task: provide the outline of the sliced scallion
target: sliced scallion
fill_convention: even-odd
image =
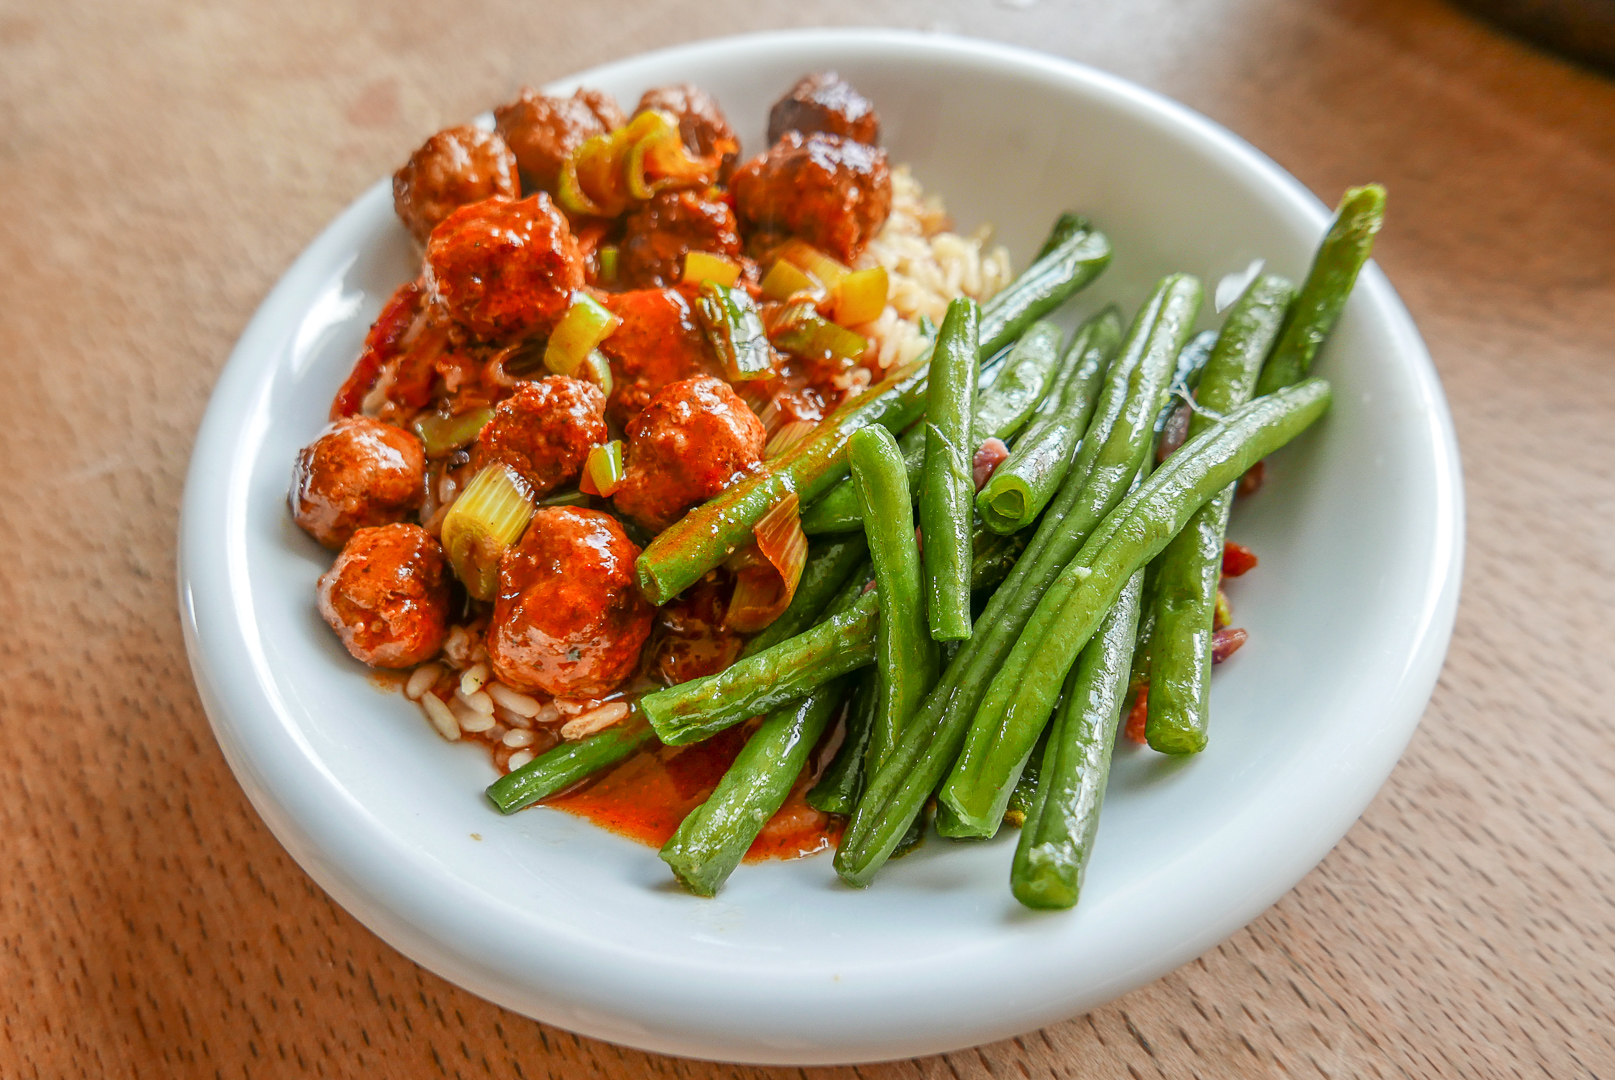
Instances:
[[[702,285],[698,299],[698,307],[707,335],[722,363],[729,382],[740,382],[766,377],[773,372],[774,355],[760,315],[746,292],[709,281]]]
[[[524,486],[506,465],[494,463],[484,467],[454,502],[443,522],[440,538],[453,570],[471,595],[480,600],[492,600],[497,587],[499,561],[507,548],[519,539],[534,514],[533,501]]]
[[[581,292],[574,295],[573,301],[550,336],[544,355],[545,366],[553,373],[565,376],[573,376],[592,351],[617,328],[621,320],[597,301]]]

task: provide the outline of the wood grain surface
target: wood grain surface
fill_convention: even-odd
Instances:
[[[179,0],[0,0],[0,459],[0,1076],[7,1077],[1023,1077],[1562,1077],[1615,1075],[1615,227],[1615,84],[1505,38],[1437,0],[1000,0],[830,0],[564,4],[514,0],[197,4]],[[1331,202],[1347,184],[1379,178],[1391,189],[1392,215],[1377,253],[1427,336],[1454,408],[1468,482],[1469,543],[1463,601],[1446,674],[1404,760],[1359,824],[1313,874],[1249,927],[1181,970],[1090,1015],[1017,1039],[943,1057],[842,1070],[766,1070],[660,1058],[573,1036],[500,1010],[412,965],[335,906],[285,854],[248,806],[212,740],[188,673],[175,606],[174,542],[183,475],[208,393],[233,342],[272,283],[333,215],[430,132],[509,96],[516,87],[655,46],[746,29],[828,23],[923,26],[1031,45],[1096,64],[1177,97],[1243,135]]]

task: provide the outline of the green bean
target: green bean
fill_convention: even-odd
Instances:
[[[939,666],[939,652],[926,627],[924,584],[920,551],[914,533],[911,501],[902,458],[894,438],[881,427],[859,431],[848,444],[853,483],[858,496],[875,573],[879,620],[877,630],[878,707],[869,743],[869,761],[878,762],[895,740],[905,721],[934,682]]]
[[[1166,402],[1158,414],[1154,426],[1155,433],[1160,436],[1168,421],[1181,405],[1190,399],[1219,336],[1217,331],[1207,330],[1195,335],[1180,351],[1169,386],[1169,394]]]
[[[986,526],[996,532],[1011,533],[1033,522],[1058,490],[1094,410],[1105,373],[1120,344],[1122,329],[1119,312],[1110,305],[1079,327],[1068,350],[1059,385],[1041,403],[1037,413],[1017,441],[1010,457],[1000,464],[977,497],[976,505]]]
[[[497,780],[486,789],[486,795],[503,814],[513,813],[561,791],[593,774],[619,762],[655,740],[654,732],[642,723],[630,722],[615,725],[575,742],[563,742]]]
[[[711,897],[717,894],[768,821],[784,803],[831,718],[841,696],[842,684],[837,680],[767,717],[750,737],[707,800],[689,813],[659,853],[682,885],[699,896]]]
[[[1065,211],[1060,214],[1041,248],[1039,250],[1034,260],[1042,259],[1077,231],[1087,228],[1088,224],[1085,218],[1075,212]]]
[[[1059,375],[1059,327],[1041,321],[1029,328],[1009,353],[992,384],[978,393],[971,439],[973,451],[989,438],[1011,439],[1026,425],[1042,402],[1052,395]],[[849,484],[843,483],[831,489],[803,512],[801,525],[809,535],[847,532],[861,528],[856,499]],[[926,425],[917,423],[900,438],[911,489],[918,490],[925,459]]]
[[[1232,486],[1218,493],[1202,507],[1155,561],[1150,608],[1153,614],[1146,681],[1150,687],[1146,735],[1152,748],[1164,753],[1183,754],[1203,751],[1207,737],[1213,621],[1226,529],[1234,492]],[[1247,402],[1295,294],[1294,285],[1282,278],[1264,275],[1255,280],[1229,314],[1199,384],[1196,407],[1188,428],[1190,438],[1208,428],[1217,417]]]
[[[847,609],[799,635],[735,663],[723,671],[648,694],[640,699],[639,707],[665,745],[682,745],[698,742],[750,717],[765,714],[809,693],[833,679],[875,661],[876,595],[868,593]]]
[[[1151,454],[1154,441],[1153,425],[1168,390],[1168,380],[1196,317],[1201,299],[1201,282],[1189,275],[1174,275],[1161,282],[1152,301],[1139,315],[1119,357],[1141,356],[1129,373],[1128,388],[1117,420],[1103,443],[1089,444],[1086,435],[1077,462],[1092,462],[1077,519],[1085,524],[1085,538],[1125,496]],[[978,696],[969,730],[949,777],[937,797],[951,812],[945,821],[954,831],[948,835],[992,836],[1002,823],[1004,801],[1013,785],[1012,779],[1002,792],[986,790],[976,774],[984,757],[992,753],[1000,718],[988,698]],[[1025,666],[1031,657],[1011,651],[991,676],[997,686],[1007,665]],[[1149,333],[1140,332],[1152,310],[1161,312]],[[1023,636],[1036,632],[1028,622],[1014,628]],[[1021,750],[1023,755],[1031,749],[1030,741]],[[1040,605],[1048,603],[1045,595],[1036,602]]]
[[[1035,748],[1014,789],[1006,806],[1005,823],[1018,827],[1023,826],[1028,814],[1033,807],[1037,792],[1044,749],[1049,733],[1047,728]]]
[[[960,648],[881,770],[868,778],[865,791],[837,850],[836,871],[851,885],[865,887],[902,838],[955,759],[989,679],[1004,660],[1045,591],[1136,474],[1137,462],[1148,449],[1149,426],[1164,377],[1187,335],[1198,306],[1198,284],[1179,275],[1162,281],[1141,311],[1111,367],[1075,461],[1024,552],[978,618],[972,638]],[[1148,389],[1148,408],[1129,407],[1128,401]],[[1113,428],[1122,431],[1112,446]]]
[[[968,297],[951,301],[933,355],[926,419],[926,456],[919,499],[927,615],[932,639],[939,641],[964,640],[971,634],[969,572],[971,557],[970,537],[974,489],[972,431],[975,353],[979,335],[979,309]],[[900,513],[902,508],[888,504],[862,505],[867,528],[869,512]],[[898,456],[894,440],[891,454]]]
[[[1191,440],[1110,513],[1044,595],[982,699],[971,734],[973,755],[962,756],[939,795],[965,824],[991,835],[983,820],[995,812],[999,821],[1011,789],[1051,710],[1066,673],[1134,572],[1163,550],[1199,508],[1256,462],[1304,430],[1329,406],[1329,384],[1313,379],[1242,407]]]
[[[927,390],[928,358],[922,356],[837,409],[809,437],[663,531],[641,553],[635,566],[640,590],[654,605],[666,603],[750,540],[755,524],[788,494],[794,491],[805,507],[848,474],[845,443],[857,429],[877,423],[891,430],[905,430],[923,411]],[[1103,233],[1080,229],[1001,292],[982,310],[979,357],[990,357],[1021,335],[1028,326],[1096,277],[1110,261],[1111,248]]]
[[[862,790],[866,752],[875,717],[878,693],[874,669],[866,669],[855,676],[857,680],[845,718],[843,740],[834,758],[819,780],[806,796],[807,803],[822,812],[844,815],[850,814]]]
[[[1375,237],[1383,224],[1386,194],[1383,186],[1372,184],[1347,190],[1341,200],[1334,221],[1322,241],[1278,341],[1261,374],[1255,394],[1266,395],[1298,381],[1306,375],[1317,352],[1337,321],[1362,267],[1370,255]]]
[[[973,553],[971,575],[971,590],[974,595],[995,587],[1007,577],[1026,546],[1029,537],[1026,531],[1006,535],[994,533],[978,526],[972,533]]]
[[[1123,702],[1127,694],[1128,674],[1137,628],[1144,571],[1140,568],[1131,578],[1068,674],[1053,723],[1046,727],[1042,754],[1033,753],[1038,764],[1035,794],[1025,815],[1012,866],[1010,888],[1020,903],[1033,908],[1070,908],[1077,902],[1097,827]]]
[[[863,534],[840,536],[812,545],[794,597],[784,612],[772,623],[748,641],[740,654],[741,658],[753,655],[801,633],[817,622],[858,568],[867,563],[867,547]]]

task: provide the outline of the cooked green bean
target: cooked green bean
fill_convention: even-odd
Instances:
[[[866,594],[849,608],[801,634],[747,658],[714,675],[702,677],[643,696],[638,705],[661,740],[668,745],[683,745],[703,740],[743,720],[772,711],[875,659],[875,632],[878,615],[875,594]]]
[[[1032,523],[1058,490],[1094,410],[1105,373],[1120,344],[1122,329],[1119,311],[1109,305],[1078,328],[1066,355],[1060,383],[1041,403],[1037,413],[1017,441],[1009,458],[1000,464],[975,500],[985,526],[997,532],[1012,533]]]
[[[1005,657],[1043,594],[1110,506],[1102,497],[1112,482],[1119,480],[1118,498],[1136,472],[1136,453],[1132,469],[1119,477],[1111,458],[1121,454],[1119,445],[1101,462],[1100,453],[1110,442],[1113,428],[1124,429],[1118,441],[1125,443],[1153,420],[1154,411],[1129,410],[1126,421],[1118,426],[1130,397],[1137,396],[1136,375],[1141,366],[1148,368],[1147,382],[1158,388],[1190,329],[1198,304],[1198,286],[1178,277],[1164,280],[1141,311],[1110,370],[1077,457],[1024,552],[978,618],[972,638],[962,645],[881,770],[867,779],[865,791],[838,848],[834,865],[845,881],[864,887],[895,849],[954,760],[991,675]],[[1100,479],[1094,492],[1088,489],[1097,472]]]
[[[1153,614],[1146,680],[1150,688],[1146,734],[1152,748],[1167,754],[1198,753],[1207,744],[1212,634],[1224,539],[1234,491],[1231,485],[1202,506],[1155,561],[1150,607]],[[1256,279],[1229,314],[1200,381],[1187,435],[1192,438],[1214,423],[1212,417],[1224,415],[1247,402],[1296,292],[1292,284],[1284,278],[1264,275]]]
[[[939,666],[939,650],[927,631],[921,557],[913,526],[912,506],[902,458],[893,436],[881,427],[859,431],[849,443],[852,479],[859,501],[875,575],[879,618],[877,633],[878,706],[869,744],[869,760],[878,763],[895,740],[906,720],[935,681]]]
[[[641,553],[635,566],[640,590],[654,605],[666,603],[750,540],[755,524],[791,491],[807,506],[848,474],[845,443],[858,428],[878,423],[892,430],[905,430],[923,411],[927,390],[928,357],[922,356],[837,409],[809,437],[663,531]],[[1101,273],[1112,255],[1109,241],[1098,231],[1079,229],[991,300],[981,313],[979,358],[988,358],[1017,338],[1030,325]]]
[[[654,733],[641,722],[631,721],[612,726],[578,741],[561,743],[497,780],[486,789],[486,795],[502,813],[509,814],[538,802],[628,757],[643,746],[655,741]]]
[[[841,681],[833,682],[767,717],[750,737],[707,800],[689,813],[659,853],[682,885],[699,896],[712,897],[719,891],[764,827],[785,801],[834,712],[842,691]]]
[[[843,815],[850,814],[862,790],[865,758],[878,698],[878,690],[874,669],[866,669],[853,677],[857,680],[846,715],[843,741],[834,758],[817,783],[805,796],[808,804],[823,812]]]
[[[1153,424],[1168,390],[1169,378],[1197,314],[1201,298],[1201,283],[1190,275],[1174,275],[1162,280],[1149,304],[1140,312],[1114,368],[1136,357],[1129,367],[1127,388],[1119,407],[1108,403],[1106,409],[1118,408],[1117,417],[1102,443],[1085,435],[1073,473],[1087,472],[1086,483],[1073,520],[1080,525],[1084,539],[1126,495],[1150,455],[1154,440]],[[978,688],[972,696],[974,716],[950,775],[937,795],[951,813],[943,819],[955,836],[992,836],[1002,822],[1004,801],[1013,785],[1011,778],[1003,791],[985,791],[976,773],[983,758],[991,754],[999,720]],[[998,685],[1007,665],[1025,665],[1030,657],[1010,651],[993,671],[984,675]],[[1033,632],[1024,620],[1012,629],[1020,636]],[[1032,749],[1030,741],[1021,750],[1023,756]],[[1042,595],[1033,604],[1047,603]],[[1112,379],[1106,391],[1118,385]]]
[[[1052,395],[1060,372],[1059,327],[1041,321],[1028,329],[1009,353],[992,384],[979,392],[972,427],[972,451],[990,438],[1011,439],[1029,422],[1042,402]],[[813,503],[802,515],[803,530],[810,535],[847,532],[861,528],[856,499],[848,483],[842,482]],[[911,489],[918,491],[925,459],[926,425],[917,423],[900,438]]]
[[[794,597],[784,612],[763,630],[750,639],[740,654],[741,658],[752,655],[799,634],[817,622],[859,567],[867,564],[867,547],[863,533],[835,537],[812,545]]]
[[[964,824],[991,835],[983,820],[995,812],[998,820],[1023,763],[1043,729],[1068,670],[1135,571],[1157,555],[1203,505],[1257,461],[1282,446],[1320,416],[1330,403],[1328,383],[1313,379],[1240,408],[1187,443],[1106,518],[1045,593],[1003,665],[997,670],[976,714],[977,728],[986,728],[987,736],[973,744],[973,757],[962,756],[939,795]]]
[[[979,309],[968,297],[951,301],[933,353],[926,419],[926,455],[919,496],[921,529],[924,540],[923,562],[927,616],[932,639],[939,641],[963,640],[971,635],[970,603],[971,521],[973,514],[973,454],[971,423],[974,412],[975,357],[979,335]],[[887,504],[870,505],[861,501],[867,529],[869,512],[900,513],[902,508]],[[891,453],[901,467],[895,441],[891,442]],[[875,746],[881,746],[882,728],[877,726]]]
[[[1042,259],[1077,231],[1087,228],[1089,224],[1084,217],[1071,211],[1067,211],[1060,214],[1045,241],[1039,250],[1034,260]]]
[[[1077,902],[1097,827],[1123,702],[1126,698],[1130,661],[1136,636],[1144,571],[1139,569],[1134,574],[1067,676],[1055,719],[1045,730],[1042,754],[1032,756],[1038,764],[1035,793],[1025,815],[1012,866],[1011,890],[1021,903],[1032,908],[1070,908]]]
[[[1278,341],[1261,374],[1255,394],[1266,395],[1305,377],[1317,352],[1337,321],[1362,267],[1370,255],[1375,237],[1383,224],[1386,194],[1383,186],[1372,184],[1345,191],[1334,220],[1322,241]]]

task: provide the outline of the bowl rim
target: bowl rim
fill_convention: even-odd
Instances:
[[[378,850],[401,856],[393,836],[342,788],[292,726],[260,723],[285,703],[246,700],[236,675],[265,663],[260,643],[233,639],[221,629],[240,630],[250,618],[250,601],[236,585],[226,553],[229,524],[216,513],[230,482],[226,464],[247,434],[228,406],[247,399],[261,375],[251,364],[282,341],[306,308],[300,281],[364,237],[366,213],[391,192],[385,179],[374,184],[330,222],[284,273],[249,322],[220,375],[193,447],[179,524],[178,587],[183,631],[195,681],[216,739],[253,806],[293,858],[338,903],[405,956],[498,1005],[589,1035],[654,1051],[760,1064],[851,1063],[951,1050],[1007,1036],[1086,1010],[1153,980],[1212,947],[1288,892],[1337,843],[1379,789],[1417,726],[1445,658],[1454,622],[1463,561],[1464,513],[1461,468],[1452,421],[1433,364],[1406,309],[1377,265],[1366,266],[1358,285],[1386,320],[1403,357],[1412,365],[1434,454],[1433,471],[1440,501],[1431,558],[1446,571],[1433,576],[1419,599],[1419,645],[1407,659],[1385,711],[1403,719],[1374,745],[1374,759],[1325,820],[1290,826],[1283,887],[1228,901],[1222,917],[1175,942],[1058,1012],[892,1038],[882,1045],[840,1049],[820,1043],[766,1044],[697,1033],[683,1039],[627,1019],[579,1009],[564,1013],[535,1009],[531,999],[462,953],[443,921],[477,895],[455,879],[440,882],[430,898],[377,872]],[[744,49],[829,47],[924,54],[937,61],[988,61],[1056,76],[1133,111],[1167,121],[1260,175],[1296,211],[1324,226],[1331,212],[1289,173],[1235,134],[1172,99],[1078,62],[999,43],[907,30],[817,29],[763,32],[703,40],[626,57],[550,83],[545,89],[558,93],[639,65],[675,61],[699,71],[701,59]],[[558,937],[555,948],[575,951],[579,964],[599,955],[599,943]]]

